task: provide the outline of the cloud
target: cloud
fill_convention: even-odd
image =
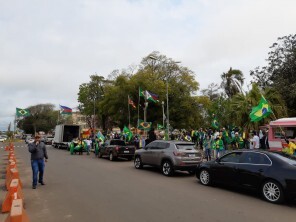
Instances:
[[[151,52],[156,50],[178,61],[193,70],[203,89],[210,83],[220,81],[220,75],[231,67],[242,70],[249,81],[249,70],[264,64],[269,47],[278,37],[291,34],[294,26],[296,2],[289,0],[278,1],[274,0],[247,1],[243,0],[173,0],[121,0],[99,1],[92,0],[42,1],[29,0],[25,1],[1,1],[0,16],[0,129],[7,126],[13,118],[15,107],[25,108],[38,103],[52,103],[56,105],[60,104],[72,107],[76,107],[78,88],[81,83],[89,81],[89,76],[95,73],[106,76],[113,70],[126,68],[131,64],[139,64],[142,58]]]

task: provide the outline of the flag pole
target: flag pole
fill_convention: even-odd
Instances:
[[[57,126],[59,124],[60,118],[60,110],[58,110],[58,115]]]
[[[138,113],[137,124],[136,131],[138,135],[139,118],[139,112],[140,98],[140,87],[139,85],[138,94]]]
[[[16,128],[16,113],[15,113],[14,126],[14,131],[13,136],[15,136]]]
[[[130,130],[130,107],[129,103],[130,99],[128,94],[128,119],[129,123],[128,127]]]

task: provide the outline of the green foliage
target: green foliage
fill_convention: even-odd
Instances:
[[[113,80],[104,80],[102,76],[95,85],[91,75],[91,82],[80,85],[78,100],[81,105],[81,109],[84,114],[91,116],[93,113],[93,102],[94,98],[100,98],[96,106],[96,112],[105,117],[101,123],[108,128],[115,126],[122,128],[124,125],[128,125],[128,95],[138,105],[139,98],[138,94],[139,86],[144,90],[148,90],[159,95],[159,102],[155,103],[149,103],[147,110],[147,121],[152,122],[156,126],[157,123],[162,122],[162,101],[166,102],[166,83],[168,83],[169,107],[170,123],[172,127],[194,127],[199,120],[200,115],[197,111],[197,100],[190,95],[195,94],[198,89],[199,84],[195,79],[194,73],[186,67],[181,66],[177,64],[171,59],[156,52],[152,54],[158,60],[153,60],[148,56],[143,58],[138,70],[133,74],[125,70],[121,73],[117,71],[112,73],[109,77]],[[131,117],[131,125],[136,126],[139,111],[130,107]],[[140,98],[140,119],[144,119],[143,117],[144,99]],[[91,87],[98,90],[94,93]],[[100,88],[96,86],[101,85]]]
[[[105,119],[103,118],[105,117],[101,114],[102,112],[99,107],[105,93],[104,91],[106,86],[112,82],[105,80],[103,76],[99,76],[96,74],[90,76],[90,82],[88,83],[84,83],[79,86],[78,98],[79,106],[81,113],[87,116],[87,120],[90,126],[93,126],[94,123],[93,123],[91,118],[94,113],[99,115],[99,120]],[[104,125],[104,120],[103,123]]]
[[[23,118],[24,119],[19,120],[18,124],[18,128],[19,128],[25,131],[25,133],[30,133],[32,134],[36,132],[41,131],[47,132],[53,130],[57,122],[58,116],[58,111],[54,111],[54,105],[52,104],[39,104],[37,105],[28,107],[27,109],[29,110],[31,115]]]
[[[257,84],[253,84],[251,90],[246,95],[240,94],[235,95],[230,102],[230,115],[233,123],[238,126],[241,126],[248,129],[252,129],[256,128],[260,125],[263,125],[268,123],[276,118],[285,117],[287,114],[285,108],[285,106],[280,94],[275,90],[270,88],[266,88],[265,90],[261,92]],[[265,97],[267,101],[275,115],[270,116],[257,123],[252,123],[250,119],[249,115],[253,107],[257,106],[260,100],[262,94]]]
[[[270,48],[271,50],[268,54],[269,56],[267,60],[269,65],[261,68],[258,67],[250,73],[261,88],[266,89],[264,88],[271,87],[275,89],[275,90],[279,92],[287,105],[289,115],[296,116],[296,99],[295,101],[296,93],[296,34],[294,35],[290,35],[278,38],[278,42],[274,43]]]

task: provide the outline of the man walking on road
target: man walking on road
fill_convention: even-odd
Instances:
[[[32,188],[36,190],[38,173],[39,171],[39,180],[38,180],[41,185],[45,185],[44,181],[43,180],[44,169],[45,165],[44,160],[44,158],[46,163],[48,158],[48,157],[45,145],[44,143],[40,141],[40,137],[39,135],[35,136],[35,140],[34,142],[29,144],[29,151],[31,154],[31,164],[33,175],[33,181]]]

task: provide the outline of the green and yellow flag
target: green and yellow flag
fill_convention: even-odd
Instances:
[[[262,96],[258,106],[252,108],[252,110],[250,114],[251,121],[253,122],[257,122],[268,116],[272,113],[272,111],[266,99]]]
[[[16,115],[17,117],[21,117],[30,116],[30,113],[28,109],[26,109],[16,108]]]
[[[139,122],[138,129],[148,131],[151,129],[152,123],[150,122],[144,122],[144,121],[139,119]]]
[[[128,127],[124,126],[123,131],[123,135],[124,133],[127,137],[126,136],[128,142],[129,141],[132,139],[133,134]]]
[[[157,129],[160,130],[164,129],[164,126],[160,124],[157,124]]]
[[[215,116],[212,122],[212,126],[214,129],[218,129],[219,128],[219,124],[216,117]]]

